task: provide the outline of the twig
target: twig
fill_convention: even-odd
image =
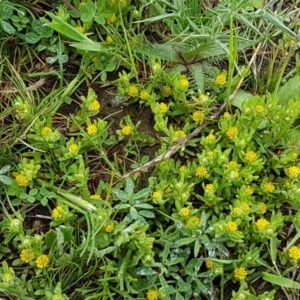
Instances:
[[[155,166],[157,163],[170,157],[176,153],[179,150],[189,141],[200,133],[202,129],[204,129],[210,122],[206,121],[192,132],[184,138],[178,140],[177,144],[173,146],[166,152],[156,157],[150,161],[139,167],[131,171],[124,175],[121,179],[124,179],[130,177],[130,176],[147,168]],[[216,119],[223,113],[226,107],[226,103],[224,102],[216,112],[211,116],[210,120]],[[242,77],[239,82],[237,86],[229,98],[230,102],[234,99],[243,82],[245,78],[246,77]],[[249,63],[249,67],[251,66],[255,59],[258,52],[261,47],[262,44],[260,43],[255,50],[253,55]]]
[[[29,86],[25,88],[25,91],[29,92],[37,89],[44,85],[46,82],[46,78],[42,78],[36,82],[32,85]],[[14,88],[11,90],[0,90],[0,93],[5,94],[17,93],[20,92],[18,89]]]

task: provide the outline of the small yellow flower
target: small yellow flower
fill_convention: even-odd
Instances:
[[[102,197],[98,194],[94,194],[90,196],[91,199],[100,200],[101,198]]]
[[[161,199],[162,195],[161,192],[157,191],[155,191],[154,193],[153,191],[152,198],[156,200]]]
[[[96,63],[100,62],[100,58],[95,56],[95,57],[92,58],[92,62]]]
[[[264,107],[261,105],[257,105],[256,108],[256,112],[258,113],[262,113],[264,111]]]
[[[250,207],[249,206],[246,202],[242,202],[241,205],[241,209],[245,212],[246,212],[250,211]]]
[[[198,97],[198,98],[200,101],[201,102],[205,102],[208,98],[208,96],[204,94],[200,94]]]
[[[52,217],[54,220],[61,219],[63,218],[63,214],[64,210],[62,206],[58,206],[52,210]]]
[[[181,138],[187,137],[186,136],[185,132],[181,130],[178,130],[174,132],[174,136],[173,141],[175,141]]]
[[[198,123],[202,124],[205,118],[205,117],[204,113],[200,111],[196,111],[195,113],[194,111],[192,118],[195,122],[200,122]]]
[[[87,130],[88,135],[93,136],[97,134],[98,130],[96,125],[92,124],[90,125],[88,125]]]
[[[293,246],[288,250],[288,254],[290,258],[296,260],[300,260],[300,248],[296,246]]]
[[[248,162],[252,162],[256,160],[257,158],[257,154],[253,151],[248,151],[247,153],[246,151],[245,157]]]
[[[64,296],[60,295],[54,295],[51,300],[63,300],[66,298]]]
[[[186,167],[185,166],[181,166],[179,169],[180,172],[185,172],[186,171]]]
[[[180,215],[183,217],[188,217],[190,213],[190,209],[188,208],[182,208],[180,211]]]
[[[51,128],[47,127],[43,127],[41,130],[41,135],[44,137],[48,136],[53,132]]]
[[[214,188],[213,184],[207,184],[206,186],[206,190],[209,191],[213,191],[214,189]]]
[[[76,30],[82,33],[86,32],[85,31],[84,27],[79,25],[77,27],[76,25]]]
[[[161,66],[160,63],[156,62],[157,63],[154,63],[153,67],[152,67],[154,72],[160,71],[161,70]]]
[[[78,145],[74,143],[75,144],[70,145],[68,149],[71,154],[76,155],[77,154],[79,150],[79,146]]]
[[[131,126],[127,125],[123,127],[121,131],[124,136],[128,136],[132,134],[133,132],[133,128]]]
[[[140,93],[140,99],[145,100],[147,100],[148,99],[150,95],[148,91],[146,90],[142,90]]]
[[[189,82],[186,78],[182,78],[181,80],[180,78],[180,86],[184,89],[188,88],[189,84]]]
[[[251,196],[252,195],[254,191],[251,187],[252,186],[246,186],[245,191],[247,195]]]
[[[23,262],[28,263],[33,260],[35,255],[34,254],[32,250],[30,249],[23,249],[20,254],[20,258]]]
[[[208,141],[212,143],[215,142],[216,138],[216,136],[215,135],[210,133],[207,137]]]
[[[117,19],[115,14],[114,13],[111,17],[107,18],[107,22],[111,24],[115,22],[116,20]]]
[[[266,204],[262,202],[258,202],[257,204],[259,208],[259,209],[256,213],[260,215],[261,215],[265,214],[267,210],[267,206]]]
[[[227,224],[227,230],[231,232],[236,232],[238,230],[238,226],[236,222],[232,221],[229,221]]]
[[[199,166],[196,170],[196,175],[197,177],[202,178],[206,177],[208,174],[207,168],[203,166]]]
[[[107,36],[106,38],[106,42],[109,44],[113,43],[114,41],[112,37],[111,36]]]
[[[240,215],[242,212],[241,208],[237,207],[234,207],[233,210],[233,214],[236,215]]]
[[[47,267],[49,264],[50,260],[48,256],[49,255],[47,255],[41,254],[43,255],[39,255],[36,260],[36,264],[39,269],[43,269]]]
[[[231,161],[227,164],[227,168],[230,169],[234,169],[238,167],[238,163],[235,161]]]
[[[27,186],[29,182],[26,176],[22,174],[17,174],[19,175],[16,175],[15,179],[17,183],[20,187],[25,187]]]
[[[243,267],[238,268],[234,269],[234,277],[238,280],[244,280],[246,277],[248,273],[246,269]]]
[[[217,76],[215,80],[215,82],[217,85],[224,86],[226,83],[226,76],[223,74],[221,74]]]
[[[114,229],[114,225],[112,222],[111,224],[107,224],[105,227],[105,232],[110,233],[112,233]]]
[[[210,158],[211,157],[214,155],[214,152],[212,151],[208,151],[207,154]]]
[[[226,135],[227,135],[229,139],[233,139],[234,137],[238,135],[239,131],[238,133],[238,128],[236,127],[231,127],[226,131]]]
[[[162,92],[163,96],[167,97],[171,95],[172,94],[172,90],[170,86],[164,86]]]
[[[133,97],[137,97],[139,93],[138,88],[135,86],[131,86],[129,87],[128,96]]]
[[[227,119],[231,117],[231,114],[227,112],[226,111],[223,115],[224,118]]]
[[[273,183],[269,182],[267,183],[265,183],[263,187],[267,192],[272,193],[273,193],[275,189],[275,185]]]
[[[270,222],[263,218],[258,219],[255,223],[256,225],[256,226],[259,230],[263,230],[268,226]]]
[[[149,300],[158,300],[159,298],[157,291],[153,290],[149,290],[146,294],[146,299]]]
[[[9,273],[5,273],[3,277],[3,282],[7,283],[11,283],[14,279],[13,275]]]
[[[290,178],[295,178],[299,176],[300,172],[300,168],[296,166],[292,166],[288,168],[288,174]]]
[[[200,218],[196,216],[191,216],[187,221],[187,227],[192,228],[196,228],[200,226],[201,222]]]
[[[94,112],[98,112],[100,109],[100,105],[99,101],[95,100],[90,104],[89,109],[90,111]]]
[[[87,2],[83,1],[79,3],[79,6],[85,6],[87,4],[85,3]]]
[[[213,262],[210,260],[206,260],[205,263],[207,269],[211,270],[216,269],[217,265]]]
[[[167,113],[169,108],[168,109],[168,105],[162,102],[162,103],[159,104],[160,108],[160,112],[163,114]]]

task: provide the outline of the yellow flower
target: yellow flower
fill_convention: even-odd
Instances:
[[[202,178],[206,177],[208,174],[207,168],[203,166],[199,166],[196,170],[196,175],[197,177]]]
[[[246,194],[248,194],[250,197],[252,195],[254,191],[253,190],[250,186],[246,186],[245,190]]]
[[[43,127],[41,130],[41,135],[44,137],[48,136],[52,133],[52,129],[48,127]]]
[[[258,202],[257,204],[259,207],[259,209],[256,213],[260,215],[262,215],[266,213],[267,209],[267,208],[266,204],[262,202]]]
[[[205,118],[205,117],[204,113],[200,111],[196,111],[195,113],[194,111],[192,118],[195,122],[200,122],[198,123],[202,124]]]
[[[300,168],[296,166],[292,166],[288,168],[288,174],[290,178],[295,178],[299,176],[300,172]]]
[[[43,255],[39,255],[36,260],[36,264],[39,269],[43,269],[47,267],[49,264],[50,260],[48,256],[49,255],[47,255],[41,254]]]
[[[154,192],[153,192],[152,196],[154,200],[156,200],[161,199],[162,195],[161,192],[157,191],[156,191]]]
[[[246,151],[245,157],[248,162],[252,162],[256,160],[257,156],[257,154],[253,151],[248,151],[247,153]]]
[[[191,216],[187,221],[187,227],[192,228],[196,228],[200,226],[201,222],[200,218],[196,216]]]
[[[188,88],[189,84],[189,82],[186,78],[182,78],[181,80],[180,78],[180,86],[184,89]]]
[[[227,112],[226,111],[223,115],[224,118],[227,119],[231,117],[231,114]]]
[[[79,146],[78,145],[74,143],[75,144],[70,145],[68,149],[71,154],[76,155],[77,154],[79,150]]]
[[[154,72],[156,72],[160,70],[161,68],[161,67],[160,63],[156,62],[157,63],[154,63],[153,67],[152,67]]]
[[[35,255],[34,254],[32,250],[30,249],[23,249],[20,254],[20,258],[23,262],[28,263],[33,260]]]
[[[206,268],[210,270],[215,269],[216,269],[217,265],[213,262],[210,260],[206,260],[205,262]]]
[[[66,298],[60,295],[54,295],[51,300],[63,300]]]
[[[102,197],[98,194],[94,194],[90,196],[91,199],[100,200],[101,198]]]
[[[168,105],[164,103],[161,103],[159,104],[160,108],[160,112],[163,114],[167,113],[169,108],[168,109]]]
[[[112,233],[114,229],[114,225],[112,222],[111,224],[107,224],[105,227],[105,231],[108,233]]]
[[[88,125],[87,130],[88,135],[93,136],[97,134],[98,130],[96,125],[92,124],[90,125]]]
[[[216,140],[216,136],[215,135],[210,133],[207,137],[208,141],[210,142],[214,142]]]
[[[123,127],[121,131],[124,136],[128,136],[132,134],[133,132],[133,128],[131,126],[127,125]]]
[[[133,97],[134,97],[138,96],[139,92],[137,87],[135,86],[131,86],[129,87],[128,96]]]
[[[79,25],[77,27],[76,25],[76,30],[82,33],[86,32],[85,31],[84,27]]]
[[[185,172],[186,171],[186,167],[185,166],[181,166],[179,169],[180,172]]]
[[[188,217],[190,213],[190,209],[188,208],[182,208],[180,211],[180,215],[183,217]]]
[[[215,190],[214,189],[214,188],[213,184],[207,184],[206,186],[206,190],[211,191]]]
[[[140,93],[140,99],[145,100],[147,100],[148,99],[150,95],[148,91],[146,90],[142,90]]]
[[[212,151],[208,151],[207,154],[208,156],[212,157],[214,154],[214,152]]]
[[[243,267],[238,268],[234,269],[234,277],[238,280],[244,280],[246,277],[248,273],[246,269]]]
[[[217,85],[224,86],[226,83],[226,76],[223,74],[221,74],[217,76],[215,80],[215,82]]]
[[[237,207],[234,207],[233,210],[233,214],[236,215],[240,215],[242,212],[241,208]]]
[[[175,141],[181,138],[184,138],[186,136],[185,132],[181,130],[178,130],[174,132],[174,136],[173,141]]]
[[[288,250],[288,254],[290,258],[296,260],[300,260],[300,248],[296,246],[293,246]]]
[[[146,294],[146,299],[149,300],[157,300],[159,299],[157,291],[153,290],[149,290]]]
[[[201,102],[206,102],[204,101],[208,100],[208,96],[204,94],[200,94],[198,98],[200,101]]]
[[[115,22],[116,20],[117,19],[115,14],[114,13],[111,17],[107,18],[107,22],[111,24]]]
[[[172,94],[172,90],[170,86],[164,86],[162,92],[163,96],[167,97],[171,95]]]
[[[63,214],[64,210],[62,206],[57,206],[57,207],[53,209],[52,213],[52,217],[55,221],[57,219],[61,219],[63,218]]]
[[[100,105],[99,101],[95,100],[90,104],[89,109],[90,111],[94,112],[98,112],[100,109]]]
[[[16,175],[15,179],[17,183],[20,187],[24,187],[28,185],[29,182],[26,176],[22,174],[17,174],[19,175]]]
[[[227,164],[227,168],[229,168],[230,170],[230,168],[234,169],[238,167],[238,166],[237,162],[233,161],[231,161]]]
[[[250,209],[249,205],[245,202],[242,202],[241,204],[241,208],[244,212],[248,212]]]
[[[233,139],[234,137],[238,135],[238,128],[236,127],[231,127],[226,131],[226,135],[227,135],[229,139]]]
[[[96,57],[96,56],[92,58],[92,62],[96,63],[100,62],[100,61],[99,57]]]
[[[3,277],[3,282],[6,283],[12,283],[13,279],[14,281],[14,276],[13,275],[9,273],[5,273]]]
[[[236,232],[238,230],[238,226],[236,222],[232,221],[229,221],[227,224],[227,230],[231,232]]]
[[[267,227],[270,222],[263,218],[258,219],[256,222],[255,221],[256,226],[259,230],[263,230]]]
[[[262,113],[264,111],[264,107],[261,105],[257,105],[256,108],[256,112],[258,113]]]
[[[272,193],[275,189],[275,185],[273,183],[269,182],[267,183],[265,183],[263,187],[264,187],[264,188],[267,192]]]
[[[107,36],[106,38],[106,42],[109,44],[113,43],[114,41],[112,37],[111,36]]]

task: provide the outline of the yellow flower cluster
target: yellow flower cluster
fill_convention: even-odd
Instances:
[[[149,290],[146,294],[146,299],[149,300],[157,300],[159,299],[157,291],[153,290]]]
[[[252,162],[256,160],[257,158],[257,154],[253,151],[248,151],[247,153],[246,151],[245,157],[248,162]]]
[[[231,169],[229,168],[234,169],[238,167],[238,165],[236,161],[231,161],[227,164],[227,168],[228,168]]]
[[[129,87],[128,96],[133,97],[137,97],[139,93],[139,91],[137,87],[135,86],[131,86]]]
[[[51,128],[46,126],[42,128],[40,134],[41,132],[41,136],[45,137],[48,136],[53,132]]]
[[[68,149],[70,153],[74,155],[78,153],[79,147],[78,145],[74,143],[75,144],[70,145]]]
[[[297,246],[293,246],[289,249],[288,254],[288,256],[292,259],[296,260],[300,260],[300,248]]]
[[[166,104],[162,102],[162,103],[159,104],[160,108],[160,112],[163,114],[167,113],[169,109],[167,104]]]
[[[273,193],[275,189],[275,185],[273,183],[269,182],[267,183],[265,183],[263,187],[267,192],[272,193]]]
[[[200,226],[201,222],[200,218],[196,216],[191,216],[187,221],[187,227],[192,228],[196,228]]]
[[[111,36],[107,36],[106,38],[106,42],[109,44],[113,43],[114,41],[112,37]]]
[[[238,128],[236,127],[231,127],[226,131],[226,135],[227,135],[229,139],[233,139],[234,137],[238,135],[239,131],[238,133]]]
[[[238,229],[238,227],[237,223],[233,221],[229,221],[227,224],[227,230],[230,232],[236,232]]]
[[[252,195],[254,191],[251,187],[252,186],[246,186],[245,191],[247,195],[251,196]]]
[[[94,112],[98,112],[100,109],[100,105],[99,101],[95,100],[90,104],[89,109],[90,111]]]
[[[196,170],[196,175],[197,177],[202,178],[206,177],[208,174],[207,168],[203,166],[199,166]]]
[[[226,111],[223,115],[224,118],[227,119],[231,117],[231,114],[227,112]]]
[[[210,260],[206,260],[205,263],[207,269],[211,270],[216,269],[217,265],[213,262]]]
[[[194,111],[192,118],[195,122],[200,122],[198,123],[202,124],[205,118],[205,117],[204,113],[200,111],[196,111],[195,113]]]
[[[288,168],[288,174],[291,178],[295,178],[299,176],[300,172],[300,168],[296,166],[292,166]]]
[[[81,32],[79,33],[84,33],[85,31],[84,27],[79,25],[75,27],[77,31]]]
[[[214,142],[216,140],[216,136],[214,134],[210,133],[207,137],[208,141],[210,142]]]
[[[105,226],[105,231],[108,233],[112,233],[114,229],[114,224],[112,223],[108,224]]]
[[[33,260],[35,256],[32,250],[33,249],[23,249],[20,254],[20,258],[23,262],[28,263]]]
[[[49,255],[47,255],[41,254],[43,255],[39,255],[36,260],[36,265],[39,269],[43,269],[47,267],[49,264],[50,260],[48,256]]]
[[[215,82],[217,85],[224,86],[226,83],[226,76],[223,74],[221,74],[217,76],[215,80]]]
[[[182,78],[181,80],[180,78],[180,86],[185,89],[188,88],[189,84],[189,82],[186,78]]]
[[[98,130],[96,125],[92,124],[90,125],[88,125],[87,130],[88,135],[93,136],[95,136],[97,134]]]
[[[263,218],[258,219],[255,223],[256,225],[256,227],[260,230],[265,230],[267,226],[268,226],[270,222]]]
[[[152,198],[155,200],[161,199],[162,195],[161,192],[157,191],[155,191],[154,193],[153,191]]]
[[[238,268],[234,269],[234,277],[238,280],[244,280],[246,277],[248,273],[246,269],[243,267]]]
[[[244,202],[241,203],[241,208],[243,212],[247,212],[250,211],[250,207],[249,207],[248,203]]]
[[[257,105],[256,108],[256,112],[258,113],[262,113],[264,111],[264,107],[261,105]]]
[[[115,14],[114,13],[111,17],[107,18],[107,22],[111,24],[115,22],[117,18]]]
[[[62,206],[58,206],[52,210],[52,217],[54,220],[61,219],[63,218],[63,214],[64,210]]]
[[[190,214],[190,209],[188,208],[182,208],[180,211],[180,215],[183,217],[188,217]]]
[[[145,100],[147,100],[148,99],[150,95],[148,91],[146,90],[142,90],[140,93],[140,99]]]
[[[173,141],[175,141],[181,138],[182,138],[186,137],[186,133],[182,130],[178,130],[174,132],[174,136]]]
[[[205,188],[206,188],[206,190],[210,192],[214,190],[214,188],[213,184],[207,184]]]
[[[27,186],[29,182],[26,176],[22,174],[17,174],[15,177],[15,179],[17,183],[20,187],[25,187]]]
[[[172,90],[170,86],[164,86],[162,92],[163,96],[167,97],[171,95],[172,94]]]
[[[259,209],[256,213],[260,215],[261,215],[265,214],[267,210],[267,206],[266,204],[262,202],[258,202],[257,204],[259,207]]]
[[[124,136],[128,136],[132,134],[133,132],[133,128],[131,126],[127,125],[123,127],[121,131]]]
[[[90,196],[91,199],[100,200],[101,198],[102,197],[98,194],[94,194]]]

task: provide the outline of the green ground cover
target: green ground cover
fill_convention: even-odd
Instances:
[[[299,299],[300,225],[300,142],[299,121],[300,110],[299,1],[237,1],[156,0],[12,1],[2,0],[0,4],[0,82],[1,86],[0,205],[0,299],[44,300],[107,299],[233,299]]]

